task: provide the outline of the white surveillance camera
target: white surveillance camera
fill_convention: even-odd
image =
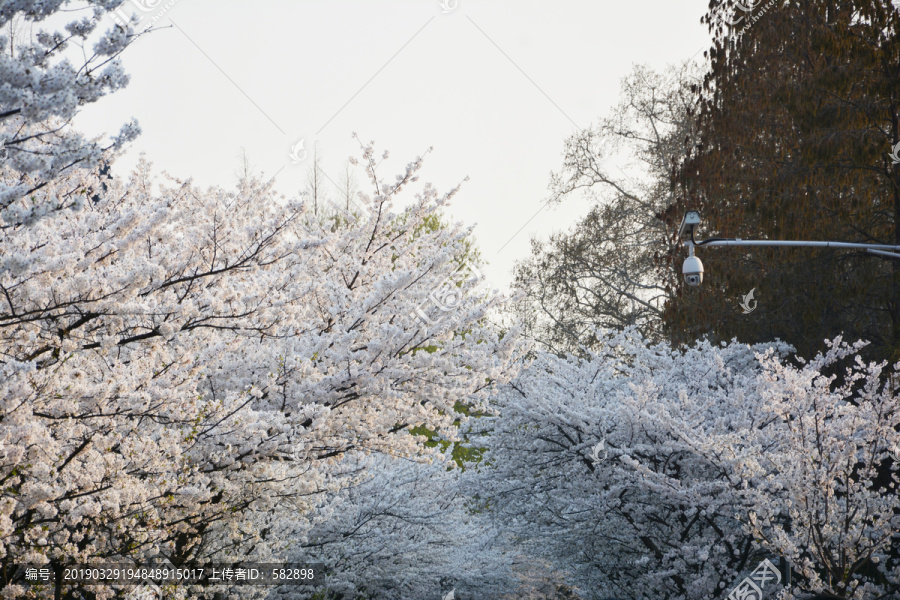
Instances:
[[[704,268],[700,259],[695,256],[691,255],[685,261],[683,265],[683,273],[685,281],[687,284],[693,287],[699,286],[703,279]]]

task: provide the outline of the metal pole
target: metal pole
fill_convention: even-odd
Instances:
[[[696,243],[697,246],[775,246],[798,247],[826,247],[848,249],[864,249],[877,254],[890,254],[877,251],[873,249],[900,250],[900,246],[894,245],[886,245],[838,242],[822,241],[794,241],[744,240],[736,239],[734,240],[720,240]],[[686,242],[686,245],[695,245],[690,242]]]

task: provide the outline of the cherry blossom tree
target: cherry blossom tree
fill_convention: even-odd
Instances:
[[[334,470],[351,450],[408,457],[428,452],[409,429],[423,425],[453,440],[459,402],[483,409],[491,389],[505,378],[521,352],[515,332],[498,333],[486,316],[502,300],[496,292],[480,291],[477,279],[460,270],[454,258],[465,250],[471,230],[463,227],[426,228],[425,222],[457,192],[442,194],[426,184],[406,208],[394,211],[394,197],[417,178],[421,157],[391,184],[376,176],[372,147],[365,146],[362,157],[376,195],[360,197],[368,214],[333,231],[303,218],[304,206],[275,197],[267,185],[254,180],[235,191],[197,189],[179,180],[156,191],[148,164],[142,164],[128,182],[112,182],[99,201],[27,225],[13,225],[0,232],[0,357],[2,476],[0,531],[6,564],[144,560],[159,551],[174,564],[195,560],[234,557],[278,558],[316,519],[312,512],[322,492],[337,492],[344,483]],[[70,184],[61,176],[45,186],[49,194]],[[99,599],[115,592],[110,589],[96,592]]]
[[[143,162],[126,182],[102,177],[117,152],[139,132],[131,122],[106,144],[73,131],[69,124],[79,108],[128,83],[117,57],[136,35],[119,24],[100,34],[101,19],[122,0],[36,2],[25,0],[0,5],[0,25],[11,32],[0,40],[0,454],[0,560],[6,568],[25,563],[44,564],[143,561],[160,554],[173,563],[235,557],[276,558],[329,515],[328,500],[356,481],[341,465],[348,452],[412,457],[429,453],[411,429],[425,427],[453,440],[459,404],[481,407],[495,384],[503,381],[520,350],[513,331],[500,335],[486,317],[501,300],[496,292],[475,289],[479,281],[459,269],[459,258],[470,252],[470,228],[433,226],[435,216],[457,191],[441,195],[427,184],[404,209],[394,209],[394,197],[417,178],[421,157],[389,184],[377,177],[371,144],[362,149],[374,196],[359,195],[363,209],[336,227],[305,218],[303,204],[276,197],[266,183],[246,177],[236,190],[198,190],[190,182],[174,181],[157,189],[150,165]],[[43,590],[6,582],[5,597],[62,597],[73,590]],[[59,31],[33,31],[37,24],[60,21],[63,9],[82,11]],[[96,598],[112,598],[115,587],[93,589]],[[25,37],[13,39],[16,24],[26,25]],[[81,46],[82,59],[74,66],[73,46]]]
[[[122,0],[89,0],[77,3],[67,0],[10,0],[0,6],[0,86],[0,226],[32,222],[53,211],[83,204],[85,191],[91,187],[91,175],[101,163],[111,160],[123,146],[140,132],[135,122],[126,123],[105,145],[98,139],[88,139],[69,126],[79,108],[125,86],[129,80],[117,57],[137,35],[132,28],[106,22],[110,27],[101,34],[100,29],[108,12],[121,4]],[[61,30],[33,29],[46,21],[57,24],[65,11],[67,21]],[[65,174],[69,185],[46,189],[47,183]],[[16,26],[22,30],[21,40],[15,36]]]
[[[599,332],[600,348],[581,359],[542,355],[495,398],[501,416],[470,422],[470,437],[483,432],[482,444],[489,447],[477,486],[495,516],[529,551],[542,553],[561,570],[568,570],[583,598],[617,597],[680,600],[727,596],[764,557],[785,557],[794,567],[794,593],[823,592],[834,598],[861,600],[897,595],[900,571],[889,553],[900,532],[900,497],[896,494],[897,473],[889,452],[900,450],[900,417],[896,388],[882,376],[882,365],[855,363],[840,385],[820,372],[862,347],[835,341],[828,353],[794,367],[786,359],[791,348],[781,345],[751,347],[735,342],[716,347],[705,341],[684,349],[648,344],[632,330],[615,334]]]
[[[442,598],[453,589],[458,598],[498,598],[501,593],[517,587],[512,568],[517,551],[502,532],[497,530],[484,515],[479,513],[464,492],[461,468],[447,468],[454,464],[449,450],[426,463],[377,455],[356,457],[353,461],[345,461],[343,467],[355,473],[364,474],[361,481],[342,490],[331,506],[331,517],[310,530],[306,541],[294,550],[291,561],[300,563],[323,562],[327,569],[326,581],[316,598]],[[271,592],[269,598],[308,598],[311,592],[288,587]]]

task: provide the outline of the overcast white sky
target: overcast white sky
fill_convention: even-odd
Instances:
[[[571,226],[589,207],[583,199],[541,210],[551,172],[560,168],[565,138],[605,116],[618,99],[620,80],[639,62],[657,69],[689,59],[709,47],[709,34],[699,20],[706,10],[707,0],[538,1],[532,0],[444,0],[447,11],[435,0],[126,0],[127,11],[144,15],[144,23],[163,11],[156,24],[164,28],[140,39],[122,57],[132,79],[128,88],[84,109],[76,124],[87,133],[114,133],[128,118],[137,118],[144,132],[113,170],[124,176],[143,151],[158,169],[203,185],[232,185],[242,146],[258,172],[275,177],[276,190],[293,197],[303,186],[310,159],[294,165],[288,153],[301,138],[308,150],[317,142],[325,173],[336,181],[347,156],[360,154],[351,132],[391,153],[378,170],[388,182],[419,154],[433,146],[419,178],[445,191],[469,176],[449,212],[454,219],[477,224],[476,239],[489,266],[485,269],[491,287],[506,289],[514,262],[529,254],[529,239]],[[157,8],[142,13],[138,4]],[[361,173],[356,177],[362,188],[366,183]]]

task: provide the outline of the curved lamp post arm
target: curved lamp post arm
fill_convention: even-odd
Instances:
[[[698,242],[692,240],[684,242],[686,245],[707,246],[775,246],[798,247],[826,247],[846,249],[864,249],[875,253],[891,255],[890,253],[878,252],[878,250],[893,250],[900,251],[900,246],[896,245],[889,245],[854,243],[823,241],[799,241],[777,240],[749,240],[735,239],[729,240],[716,238]]]
[[[826,241],[761,240],[743,240],[739,238],[730,239],[726,238],[712,238],[698,242],[694,240],[694,233],[696,228],[701,222],[701,217],[699,211],[691,210],[686,212],[679,228],[678,236],[685,240],[685,244],[691,251],[692,256],[693,246],[770,246],[793,247],[826,247],[844,249],[856,249],[865,250],[873,254],[895,258],[900,258],[900,245],[870,244]],[[884,252],[889,249],[896,252]]]
[[[777,240],[743,240],[738,238],[733,240],[719,239],[711,239],[698,242],[691,240],[685,241],[685,245],[692,251],[694,246],[765,246],[788,247],[827,247],[841,249],[860,249],[876,255],[900,259],[900,254],[883,251],[892,250],[900,251],[900,246],[894,245],[872,244],[838,242],[824,241],[799,241]]]
[[[894,259],[900,259],[900,245],[872,244],[825,241],[765,240],[750,240],[719,238],[712,238],[698,242],[694,240],[694,231],[701,221],[699,211],[687,211],[684,216],[678,232],[679,237],[685,240],[684,244],[689,249],[689,258],[685,261],[682,271],[688,284],[692,286],[698,286],[703,280],[703,266],[699,259],[694,256],[694,246],[759,246],[782,247],[814,247],[863,250],[871,254]]]

